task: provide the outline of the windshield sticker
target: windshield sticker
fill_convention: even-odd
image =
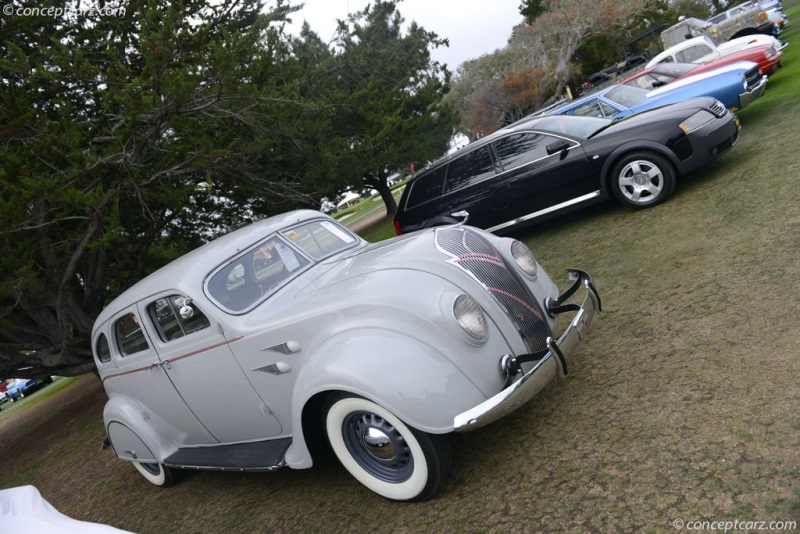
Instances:
[[[288,271],[292,272],[300,268],[300,264],[297,258],[292,250],[288,247],[282,243],[278,243],[275,247],[281,259],[288,270]]]

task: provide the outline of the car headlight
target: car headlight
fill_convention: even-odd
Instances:
[[[530,276],[535,278],[537,274],[537,263],[533,254],[526,245],[519,241],[514,241],[511,246],[511,253],[518,266],[526,273]]]
[[[765,53],[766,60],[767,59],[769,59],[776,55],[777,51],[774,45],[771,45]]]
[[[485,314],[479,304],[470,295],[462,294],[455,301],[453,308],[453,313],[460,327],[472,338],[479,341],[483,341],[487,338],[488,330]]]
[[[714,120],[715,116],[711,113],[704,110],[700,110],[679,124],[679,126],[683,131],[687,133],[701,127],[706,124]]]

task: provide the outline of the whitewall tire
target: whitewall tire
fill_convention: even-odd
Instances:
[[[429,434],[409,427],[389,411],[369,400],[359,397],[336,394],[328,401],[325,418],[325,426],[330,445],[343,466],[360,482],[369,489],[387,498],[400,501],[423,501],[431,498],[444,486],[451,461],[450,445],[448,436]]]
[[[168,487],[172,485],[174,476],[172,469],[159,463],[145,463],[133,462],[134,466],[143,477],[154,485],[162,487]]]

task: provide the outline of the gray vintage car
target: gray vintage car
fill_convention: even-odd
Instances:
[[[464,225],[433,228],[371,245],[320,212],[296,211],[255,223],[202,246],[142,280],[110,303],[97,319],[93,332],[94,358],[109,399],[104,411],[107,442],[119,458],[130,461],[147,480],[159,486],[171,485],[176,468],[267,471],[286,466],[298,469],[312,467],[312,453],[327,441],[345,468],[368,488],[390,499],[420,501],[432,497],[444,484],[450,464],[449,433],[476,429],[520,407],[557,375],[566,375],[567,361],[601,305],[588,273],[570,268],[573,284],[562,295],[523,243]],[[557,342],[554,338],[555,316],[565,312],[573,315]],[[576,293],[578,305],[564,302]]]

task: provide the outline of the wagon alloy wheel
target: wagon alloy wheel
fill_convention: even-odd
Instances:
[[[325,422],[329,443],[342,464],[354,477],[371,490],[387,498],[403,501],[424,501],[434,496],[444,485],[450,465],[451,456],[448,436],[428,434],[409,427],[387,410],[365,398],[341,395],[334,395],[327,404]]]
[[[634,208],[642,208],[652,206],[666,200],[673,191],[675,184],[675,173],[670,163],[664,158],[654,153],[641,152],[626,156],[616,164],[612,173],[612,188],[615,195],[622,203]]]
[[[154,485],[162,487],[168,487],[172,485],[174,481],[174,471],[168,467],[158,463],[145,463],[133,462],[133,465],[142,476]]]

